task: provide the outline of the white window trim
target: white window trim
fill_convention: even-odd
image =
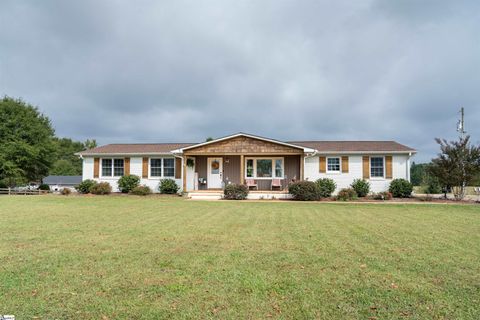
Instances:
[[[100,158],[100,162],[99,167],[100,167],[99,172],[100,170],[100,175],[98,175],[102,178],[109,178],[114,179],[119,178],[123,176],[125,172],[125,160],[126,159],[117,157],[111,158],[108,157],[108,158]],[[123,160],[123,174],[119,176],[115,176],[114,173],[114,160]],[[108,176],[103,175],[103,161],[104,159],[107,160],[111,160],[112,162],[111,168],[112,170],[112,175],[108,175]]]
[[[331,157],[326,157],[326,173],[329,174],[341,174],[342,172],[342,158],[338,156],[329,156]],[[328,159],[339,159],[339,170],[329,170],[328,165]]]
[[[149,157],[148,162],[148,179],[154,180],[171,179],[175,179],[176,168],[175,167],[175,159],[174,157],[170,157],[167,156],[163,157]],[[151,159],[161,159],[161,176],[151,176]],[[174,161],[174,165],[173,167],[174,171],[172,176],[165,176],[164,173],[164,159],[173,159]]]
[[[244,175],[245,179],[267,180],[278,179],[284,179],[285,173],[285,161],[284,157],[247,157],[243,160],[245,161],[244,166]],[[270,160],[272,161],[272,177],[257,177],[257,161],[255,161],[259,159]],[[278,159],[282,160],[282,176],[280,177],[275,176],[275,160],[280,160]],[[253,170],[254,176],[252,177],[248,177],[247,174],[247,161],[249,160],[253,160]]]
[[[386,172],[386,167],[385,156],[370,156],[369,159],[369,172],[370,180],[385,180]],[[372,174],[372,170],[371,159],[374,158],[382,158],[383,160],[383,176],[381,177],[373,177]]]

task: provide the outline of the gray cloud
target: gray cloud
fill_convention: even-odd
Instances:
[[[454,138],[458,107],[465,106],[467,113],[467,129],[477,143],[480,135],[480,37],[480,7],[477,1],[440,2],[436,1],[376,1],[356,3],[349,1],[152,1],[15,1],[0,2],[0,93],[23,98],[36,105],[51,118],[58,134],[78,139],[95,138],[100,142],[200,141],[209,136],[222,136],[240,130],[279,139],[393,139],[419,149],[418,160],[427,160],[437,152],[433,137]]]

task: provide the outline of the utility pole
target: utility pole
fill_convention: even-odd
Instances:
[[[461,112],[461,119],[458,121],[457,126],[457,132],[459,132],[462,140],[464,139],[466,133],[464,123],[464,107],[461,107],[460,114]]]
[[[463,143],[465,136],[466,133],[464,123],[464,107],[461,107],[460,114],[461,114],[461,118],[457,124],[457,130],[460,134],[460,139],[462,143]],[[463,153],[461,159],[461,163],[463,177],[463,180],[461,190],[461,194],[462,200],[465,195],[466,186],[465,175],[466,175],[465,168],[465,157]]]

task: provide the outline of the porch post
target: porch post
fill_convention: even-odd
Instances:
[[[300,179],[301,181],[304,180],[304,157],[303,153],[300,157]]]
[[[244,162],[244,155],[240,155],[240,184],[244,184],[244,167],[245,163]]]
[[[185,155],[182,157],[183,169],[183,177],[182,175],[183,181],[183,192],[185,192],[187,191],[186,188],[187,185],[186,180],[187,171],[186,162],[187,157]]]

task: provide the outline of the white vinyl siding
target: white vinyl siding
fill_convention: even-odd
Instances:
[[[363,154],[349,154],[349,173],[344,172],[340,174],[331,174],[327,172],[323,173],[319,173],[319,156],[307,157],[305,159],[305,169],[304,176],[306,180],[315,181],[320,178],[329,178],[334,180],[337,185],[336,192],[343,188],[349,188],[354,179],[362,179],[363,173],[362,158]],[[397,155],[393,155],[392,159],[393,179],[398,178],[408,179],[407,170],[408,170],[409,156],[406,154],[401,154]],[[392,179],[378,178],[373,178],[369,180],[371,188],[371,192],[380,192],[388,190],[391,180]],[[384,155],[378,155],[382,157]]]

